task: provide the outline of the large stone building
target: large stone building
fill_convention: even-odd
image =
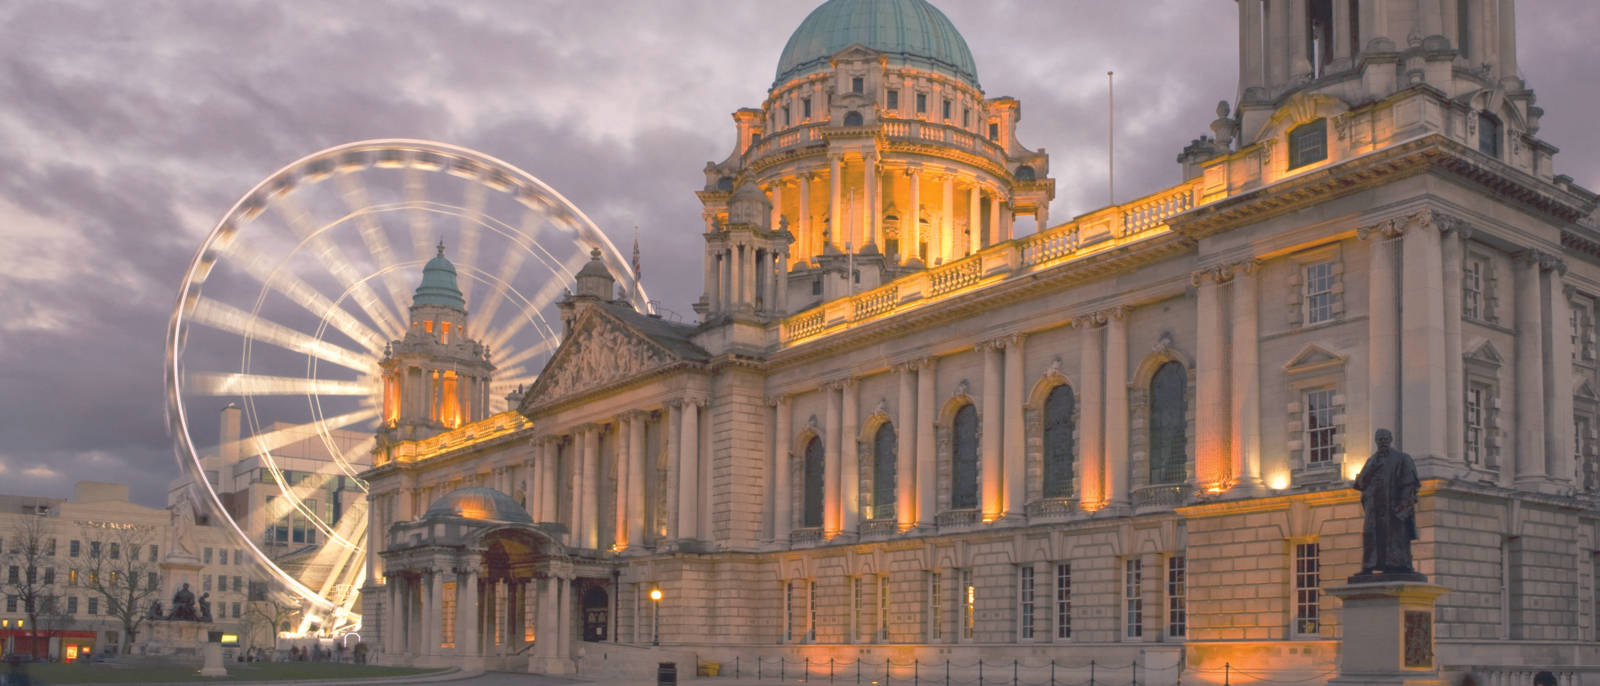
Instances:
[[[737,113],[733,154],[704,168],[705,289],[696,326],[641,315],[613,296],[613,280],[597,260],[583,270],[563,307],[566,337],[537,381],[507,414],[488,416],[470,393],[443,393],[445,379],[482,377],[460,300],[437,275],[391,370],[389,422],[372,470],[365,632],[392,663],[481,663],[543,671],[592,670],[678,651],[727,660],[918,662],[1133,665],[1192,681],[1223,681],[1223,666],[1326,675],[1341,634],[1338,602],[1321,591],[1358,570],[1361,519],[1350,481],[1370,452],[1374,429],[1392,428],[1424,478],[1415,553],[1421,571],[1446,588],[1435,622],[1440,663],[1463,667],[1596,662],[1597,430],[1600,412],[1593,320],[1600,282],[1596,197],[1553,170],[1554,147],[1536,137],[1541,111],[1517,68],[1512,1],[1240,0],[1238,98],[1178,157],[1185,181],[1164,191],[1051,225],[1048,157],[1018,142],[1019,102],[985,95],[962,35],[925,0],[828,0],[789,37],[766,101]],[[414,343],[454,321],[454,352]],[[1016,216],[1032,216],[1039,230],[1014,236]]]

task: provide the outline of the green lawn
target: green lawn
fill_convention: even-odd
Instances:
[[[228,682],[233,681],[276,681],[377,678],[431,673],[439,670],[332,663],[309,663],[228,663],[230,678],[207,678],[198,676],[196,669],[180,667],[120,667],[114,664],[26,664],[28,676],[37,684],[104,683]],[[0,674],[6,674],[10,668],[0,665]]]

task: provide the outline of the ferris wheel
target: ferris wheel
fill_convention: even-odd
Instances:
[[[554,305],[595,248],[635,309],[649,311],[648,299],[622,254],[581,210],[539,179],[503,161],[469,149],[423,140],[385,139],[349,143],[308,155],[276,171],[242,196],[205,237],[182,279],[165,350],[166,412],[177,459],[192,483],[190,495],[229,529],[277,581],[275,592],[303,608],[299,631],[345,632],[361,625],[357,602],[366,567],[366,485],[359,477],[369,462],[382,406],[380,363],[388,343],[404,336],[410,303],[425,263],[447,244],[469,311],[467,325],[492,353],[495,370],[488,410],[507,410],[506,393],[531,383],[559,342],[561,331]],[[247,482],[273,490],[265,521],[291,520],[304,529],[286,547],[261,528],[262,517],[242,517],[239,491],[217,437],[201,428],[227,402],[241,407],[241,438],[229,453],[255,461]],[[309,442],[320,459],[281,455],[292,445],[302,451]]]

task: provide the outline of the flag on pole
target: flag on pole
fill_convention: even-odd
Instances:
[[[634,236],[632,254],[632,267],[636,281],[640,280],[642,271],[641,267],[640,252],[638,237],[638,228],[636,224],[634,228]]]

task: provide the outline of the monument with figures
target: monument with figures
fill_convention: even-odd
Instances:
[[[1363,515],[1361,570],[1341,586],[1329,587],[1328,592],[1343,601],[1339,675],[1328,683],[1343,686],[1407,684],[1417,686],[1441,684],[1434,648],[1434,605],[1446,588],[1432,584],[1412,566],[1411,541],[1417,538],[1416,513],[1420,483],[1412,457],[1394,447],[1392,432],[1379,428],[1373,437],[1377,448],[1356,478],[1354,488],[1360,492]]]
[[[188,660],[203,659],[202,676],[225,676],[218,632],[212,631],[212,618],[208,592],[196,598],[190,583],[199,581],[198,575],[203,566],[196,549],[194,505],[185,497],[172,508],[172,524],[170,538],[166,542],[166,553],[159,565],[167,591],[162,597],[170,599],[170,605],[164,613],[159,599],[153,602],[147,616],[148,637],[144,649],[147,654],[162,655]]]

